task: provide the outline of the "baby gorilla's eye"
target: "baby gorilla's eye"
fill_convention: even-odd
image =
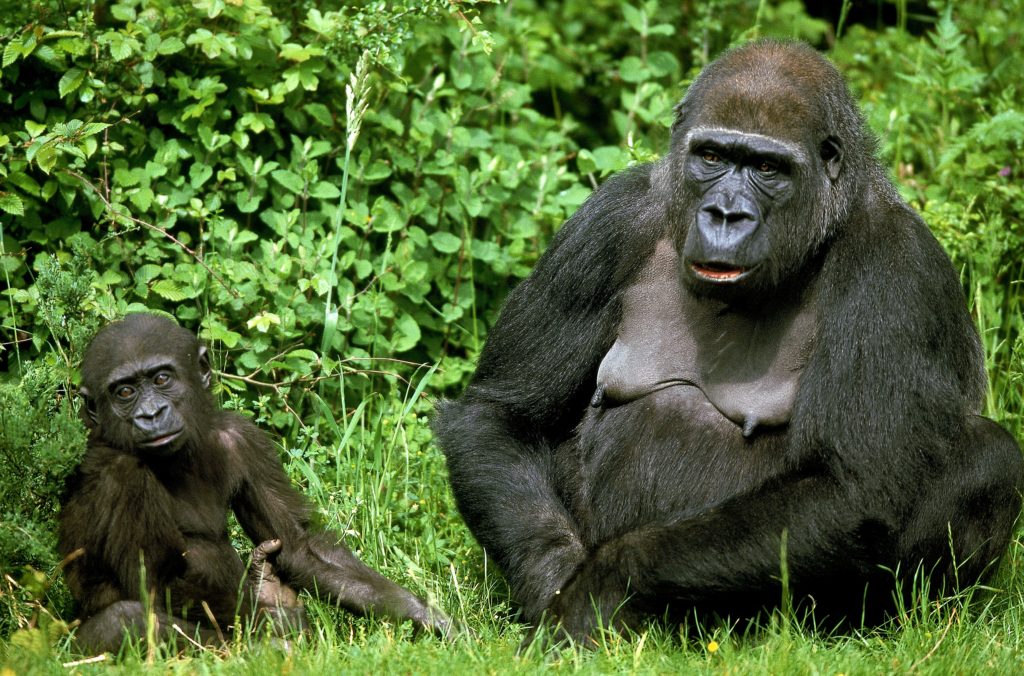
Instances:
[[[115,393],[118,398],[123,399],[128,399],[132,397],[135,392],[134,388],[125,385],[118,388]]]
[[[161,372],[155,376],[153,381],[157,386],[161,386],[167,384],[170,380],[170,375],[165,372]]]

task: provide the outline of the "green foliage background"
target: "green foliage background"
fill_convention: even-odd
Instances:
[[[925,217],[963,274],[964,288],[983,335],[991,380],[988,413],[1021,437],[1024,432],[1022,282],[1024,278],[1024,84],[1024,2],[864,2],[838,20],[810,17],[801,2],[586,0],[283,2],[272,0],[31,0],[5,3],[0,20],[0,568],[0,636],[72,615],[53,549],[53,522],[63,479],[85,447],[73,397],[81,349],[98,326],[131,310],[163,310],[199,332],[214,352],[222,402],[249,414],[282,439],[287,467],[331,525],[345,531],[364,558],[418,591],[442,596],[456,574],[489,605],[502,588],[482,571],[482,556],[457,518],[426,422],[434,397],[460,391],[509,289],[526,276],[555,230],[608,174],[664,152],[674,104],[695,74],[724,47],[759,34],[804,39],[828,51],[853,84],[902,193]],[[509,612],[500,600],[484,612],[503,619]]]

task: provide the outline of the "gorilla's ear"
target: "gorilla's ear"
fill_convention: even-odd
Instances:
[[[834,182],[838,179],[842,168],[843,152],[842,146],[840,140],[834,136],[830,136],[823,141],[820,148],[820,153],[826,172],[830,179]]]
[[[98,425],[98,414],[95,401],[92,396],[88,388],[84,386],[80,386],[78,392],[79,396],[83,399],[83,406],[79,414],[87,428],[92,429]]]
[[[202,384],[206,390],[210,387],[212,372],[208,356],[208,351],[205,345],[199,345],[198,360],[199,377]]]

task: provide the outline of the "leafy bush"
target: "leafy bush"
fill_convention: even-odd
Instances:
[[[931,3],[932,13],[915,18],[931,28],[919,38],[886,25],[836,25],[810,16],[796,0],[663,3],[650,0],[363,1],[328,10],[322,3],[263,0],[118,0],[31,0],[0,16],[0,388],[0,571],[13,573],[26,565],[54,573],[53,520],[61,481],[85,445],[71,399],[83,344],[100,324],[134,309],[164,310],[198,331],[212,348],[222,400],[284,436],[286,465],[335,526],[345,529],[374,564],[397,559],[398,579],[418,570],[421,551],[443,578],[444,566],[479,556],[444,487],[443,462],[429,446],[430,395],[455,392],[463,385],[508,290],[529,271],[555,231],[606,175],[664,151],[673,107],[686,83],[726,46],[757,34],[803,38],[825,48],[851,79],[895,177],[961,268],[985,342],[992,383],[988,412],[1024,434],[1024,339],[1020,282],[1024,274],[1021,72],[1022,1]],[[0,636],[37,611],[41,597],[30,576],[21,596],[5,594]],[[59,585],[51,590],[51,604],[63,613],[66,597]]]

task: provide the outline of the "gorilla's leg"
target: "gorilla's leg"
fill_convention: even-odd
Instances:
[[[996,423],[979,416],[970,416],[960,439],[950,453],[950,462],[941,473],[923,480],[930,484],[914,516],[901,538],[902,561],[941,561],[946,564],[924,573],[947,590],[957,587],[957,580],[983,580],[994,572],[1021,508],[1021,496],[1018,489],[1023,472],[1021,452],[1014,438]]]
[[[78,648],[82,653],[95,654],[106,652],[118,652],[126,636],[133,639],[145,637],[147,633],[147,611],[141,602],[124,600],[113,603],[84,621],[77,631],[75,639]],[[216,632],[179,618],[172,617],[162,612],[154,612],[155,622],[155,637],[158,642],[178,641],[179,646],[187,643],[186,637],[205,645],[215,645],[223,641]]]

